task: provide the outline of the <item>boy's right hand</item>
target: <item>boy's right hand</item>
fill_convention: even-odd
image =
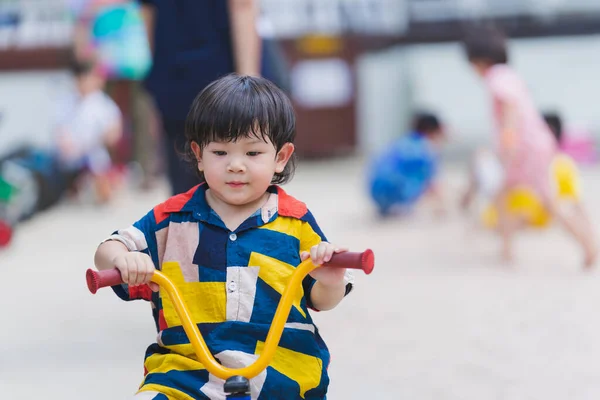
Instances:
[[[114,266],[120,271],[123,282],[131,286],[136,286],[144,284],[148,284],[153,291],[158,291],[159,287],[156,283],[150,282],[155,270],[155,266],[151,259],[147,254],[138,252],[130,252],[118,255],[113,261]]]

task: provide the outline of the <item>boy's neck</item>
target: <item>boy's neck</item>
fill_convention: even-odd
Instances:
[[[242,205],[234,205],[227,203],[213,194],[209,188],[205,194],[207,203],[218,215],[229,230],[234,231],[247,219],[265,204],[270,196],[270,192],[267,192],[256,200]]]
[[[89,88],[85,87],[85,88],[80,87],[78,90],[79,96],[82,98],[84,98],[94,93],[98,92],[98,89],[96,88]]]

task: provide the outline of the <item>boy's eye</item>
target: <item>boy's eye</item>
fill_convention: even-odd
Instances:
[[[246,154],[251,157],[256,156],[260,154],[260,152],[254,151],[250,151],[252,152],[247,152]]]
[[[214,154],[218,156],[222,156],[226,155],[226,152],[224,151],[213,151],[213,155]]]

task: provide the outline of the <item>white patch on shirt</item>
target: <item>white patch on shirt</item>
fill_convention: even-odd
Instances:
[[[118,241],[122,243],[127,247],[129,251],[139,251],[146,250],[148,247],[146,239],[144,233],[133,225],[125,229],[118,230],[117,233],[110,236],[101,243],[111,240]]]
[[[315,333],[315,327],[313,324],[297,323],[285,323],[285,328],[295,329],[309,331],[313,333]]]
[[[271,193],[268,198],[266,203],[261,207],[261,216],[263,223],[267,224],[272,217],[278,210],[278,195],[275,193]]]
[[[250,322],[252,314],[255,298],[257,281],[259,273],[259,267],[252,267],[227,267],[226,293],[227,297],[226,314],[226,320],[231,321]]]
[[[166,227],[155,232],[156,241],[157,245],[157,253],[159,265],[162,265],[166,248],[167,241],[169,229]]]

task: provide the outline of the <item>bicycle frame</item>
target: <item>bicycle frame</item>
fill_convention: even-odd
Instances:
[[[211,353],[198,328],[184,302],[180,292],[170,279],[160,271],[155,271],[151,280],[165,290],[172,302],[198,359],[210,373],[219,378],[226,380],[225,389],[229,399],[250,400],[249,391],[249,379],[255,377],[268,367],[276,351],[295,296],[302,284],[303,279],[313,270],[319,266],[314,265],[310,258],[298,264],[279,302],[265,342],[264,349],[255,362],[247,367],[234,369],[226,367],[217,362]],[[335,254],[330,261],[320,267],[337,267],[361,269],[367,274],[371,273],[374,267],[374,256],[372,250],[367,250],[361,253],[343,253]],[[94,294],[100,287],[114,286],[122,283],[118,269],[101,271],[87,270],[86,275],[89,290]]]

